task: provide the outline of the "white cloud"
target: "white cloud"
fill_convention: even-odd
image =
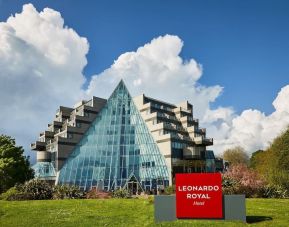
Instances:
[[[81,37],[73,30],[63,26],[64,22],[59,12],[46,8],[41,12],[37,12],[32,4],[28,4],[23,6],[22,12],[8,18],[6,22],[0,23],[0,77],[1,81],[0,86],[0,132],[8,134],[16,138],[18,143],[22,145],[26,148],[29,148],[29,143],[36,139],[38,135],[52,119],[55,112],[59,105],[73,104],[75,100],[79,99],[82,92],[81,88],[85,80],[82,71],[87,62],[85,55],[88,53],[88,43],[86,39]]]
[[[238,116],[234,115],[234,113],[222,114],[217,113],[210,116],[210,121],[207,125],[212,136],[216,138],[214,148],[217,153],[221,153],[225,149],[238,145],[244,147],[249,154],[259,149],[265,149],[273,140],[277,136],[289,126],[289,84],[281,89],[273,103],[275,110],[272,114],[266,116],[266,115],[258,110],[253,110],[251,109],[245,110]],[[207,110],[207,114],[211,112],[211,110]]]
[[[84,91],[82,87],[85,81],[82,71],[87,62],[86,57],[89,48],[87,40],[79,35],[72,29],[64,27],[64,21],[59,12],[46,8],[41,12],[37,12],[33,5],[29,4],[23,6],[22,12],[8,18],[6,22],[0,23],[0,109],[0,133],[8,134],[16,138],[18,142],[28,148],[30,143],[36,139],[39,132],[43,131],[47,123],[51,121],[55,112],[59,105],[71,105],[82,97],[94,95],[107,98],[121,78],[123,78],[133,96],[143,93],[149,96],[161,99],[168,102],[177,103],[186,99],[194,105],[194,114],[201,119],[202,127],[207,127],[207,135],[214,138],[214,149],[217,154],[227,148],[238,145],[242,146],[249,152],[266,147],[270,141],[289,124],[289,85],[281,89],[273,104],[276,110],[268,116],[257,110],[245,110],[238,116],[232,107],[221,107],[211,110],[210,105],[222,92],[223,88],[219,85],[206,87],[197,82],[202,75],[202,66],[193,59],[183,60],[180,55],[183,47],[183,41],[177,36],[167,35],[156,38],[133,52],[127,52],[119,56],[117,60],[107,69],[98,75],[94,75],[89,82],[88,89]]]
[[[210,104],[222,93],[222,87],[218,86],[205,87],[197,83],[202,74],[202,67],[193,59],[185,61],[179,56],[183,46],[183,42],[176,36],[166,35],[152,40],[151,42],[139,48],[134,52],[129,52],[121,55],[110,68],[98,75],[93,76],[87,91],[89,95],[96,94],[108,96],[121,78],[123,78],[133,95],[138,95],[143,92],[149,96],[176,103],[188,99],[194,106],[194,112],[201,121],[201,127],[207,127],[207,133],[209,137],[213,137],[215,145],[212,147],[218,155],[226,149],[239,145],[245,148],[249,154],[258,149],[265,149],[269,144],[281,131],[285,129],[289,121],[289,86],[282,88],[282,89],[273,103],[276,111],[270,115],[266,115],[257,110],[244,110],[240,116],[236,115],[232,107],[220,107],[216,109],[211,109]]]
[[[166,35],[154,39],[149,43],[139,48],[134,52],[128,52],[121,55],[110,68],[98,75],[93,76],[87,91],[87,95],[97,94],[108,97],[121,78],[123,78],[133,96],[144,93],[149,96],[161,99],[170,102],[177,103],[187,99],[198,107],[195,111],[201,117],[209,107],[209,103],[214,101],[222,91],[222,87],[218,86],[214,86],[208,87],[202,86],[197,83],[202,74],[202,68],[194,59],[184,60],[179,56],[183,46],[183,42],[178,36]]]

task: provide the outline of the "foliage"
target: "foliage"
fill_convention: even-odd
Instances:
[[[154,196],[148,196],[147,200],[148,198],[148,203],[150,204],[154,204]]]
[[[263,188],[263,197],[266,198],[289,198],[289,191],[285,189],[280,186],[267,186]]]
[[[9,197],[17,193],[19,193],[17,189],[15,188],[17,187],[12,187],[5,192],[0,195],[0,199],[3,200],[9,200]]]
[[[32,180],[25,182],[25,184],[17,186],[17,189],[29,198],[33,200],[41,200],[52,199],[53,191],[52,186],[47,183],[44,181],[43,181],[36,179],[32,179]]]
[[[53,188],[53,199],[79,199],[84,197],[84,192],[82,192],[79,188],[75,186],[65,185],[58,185]]]
[[[171,222],[155,223],[154,216],[154,205],[148,203],[148,199],[118,199],[94,200],[90,199],[72,200],[56,200],[20,201],[0,201],[0,226],[10,227],[55,226],[122,226],[145,227],[170,226],[174,227],[189,226],[211,226],[215,227],[250,226],[289,226],[288,212],[289,213],[288,199],[246,199],[246,214],[248,219],[248,223],[244,223],[237,221],[197,220],[179,220]]]
[[[246,164],[247,165],[249,161],[249,157],[243,148],[238,146],[234,148],[225,150],[223,154],[223,158],[224,160],[229,162],[230,165]]]
[[[120,189],[122,188],[118,189],[117,189],[112,192],[112,197],[115,198],[130,198],[130,194],[128,190],[124,189]]]
[[[175,194],[175,185],[171,185],[173,186],[169,186],[164,189],[164,194],[168,195]]]
[[[31,196],[30,194],[26,194],[18,190],[17,187],[12,187],[5,192],[0,195],[0,199],[9,201],[20,200],[28,200],[32,197]]]
[[[223,194],[227,195],[238,194],[239,194],[240,183],[237,181],[228,177],[223,177],[222,180],[222,188]]]
[[[274,140],[270,147],[263,152],[260,152],[254,155],[253,161],[254,160],[252,168],[253,168],[261,174],[266,181],[267,181],[268,185],[272,185],[277,186],[285,190],[289,191],[289,127],[286,131],[276,138]]]
[[[262,153],[265,151],[261,150],[256,150],[258,151],[253,152],[250,159],[250,165],[249,163],[250,168],[257,168],[255,167],[259,164],[260,160],[260,156],[262,156]]]
[[[265,186],[265,182],[260,178],[256,171],[253,170],[248,168],[247,166],[243,164],[238,164],[240,165],[234,165],[230,167],[228,171],[223,174],[223,183],[224,193],[227,194],[245,194],[247,198],[248,197],[258,197],[262,196],[262,190]]]
[[[29,157],[23,156],[24,151],[21,146],[16,146],[15,140],[8,136],[2,135],[0,137],[0,193],[5,191],[12,187],[17,183],[22,183],[29,179],[33,178],[34,173],[32,169],[30,168]]]
[[[106,199],[111,198],[111,193],[109,192],[100,191],[95,188],[92,189],[86,193],[86,198],[89,199]]]

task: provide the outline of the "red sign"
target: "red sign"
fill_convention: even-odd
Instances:
[[[176,174],[176,208],[177,218],[223,218],[222,205],[222,181],[220,173],[191,173],[189,174]]]

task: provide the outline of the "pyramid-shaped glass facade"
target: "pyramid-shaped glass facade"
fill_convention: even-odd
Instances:
[[[76,146],[60,171],[58,179],[58,184],[65,184],[76,185],[85,190],[88,190],[93,187],[97,187],[106,190],[112,190],[121,187],[126,187],[131,180],[136,181],[140,189],[147,190],[157,189],[158,185],[168,186],[169,175],[165,160],[140,114],[122,80],[116,88],[111,96],[79,143]]]

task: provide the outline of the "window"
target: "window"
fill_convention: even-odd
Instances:
[[[88,112],[84,112],[84,116],[89,117],[89,113]]]
[[[76,122],[76,127],[80,128],[81,127],[81,123],[80,122]]]
[[[172,148],[182,149],[184,147],[182,143],[177,142],[173,142],[172,144]]]

